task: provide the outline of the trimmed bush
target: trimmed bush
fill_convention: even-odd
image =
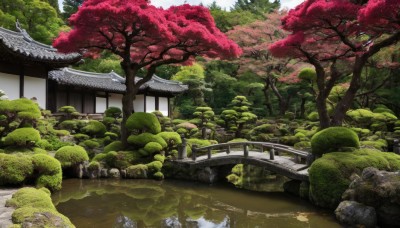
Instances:
[[[160,154],[156,154],[154,157],[155,162],[156,161],[161,161],[159,162],[164,163],[165,159],[165,156]]]
[[[42,149],[47,150],[53,150],[53,146],[46,140],[44,139],[39,140],[36,144],[36,146]]]
[[[80,146],[65,146],[61,148],[55,153],[55,158],[60,161],[61,164],[63,168],[71,167],[72,166],[89,160],[88,154],[84,148]]]
[[[113,132],[107,132],[103,135],[105,136],[108,137],[106,136],[111,137],[109,138],[114,140],[118,138],[119,137],[118,134],[117,134]]]
[[[70,114],[75,113],[78,111],[72,106],[64,106],[62,107],[61,107],[57,110],[60,112],[68,113]]]
[[[373,148],[378,150],[383,151],[387,150],[388,146],[388,144],[386,140],[382,139],[377,139],[379,140],[371,141],[361,141],[361,146],[366,147]]]
[[[86,126],[81,129],[82,131],[89,135],[96,136],[100,137],[104,135],[107,130],[105,125],[102,123],[98,121],[95,120],[91,120]]]
[[[106,117],[108,117],[117,118],[121,116],[122,112],[122,110],[120,108],[116,107],[108,107],[110,108],[106,109],[104,113]]]
[[[10,154],[4,154],[0,153],[0,185],[18,185],[24,183],[25,179],[33,173],[33,167],[31,158],[29,156],[20,154],[16,155],[17,154],[8,155]]]
[[[155,134],[157,134],[161,132],[161,126],[158,119],[154,114],[150,113],[136,112],[138,113],[134,113],[127,119],[126,126],[128,130],[132,131],[136,130],[143,131]]]
[[[159,143],[155,142],[150,142],[145,145],[144,150],[150,154],[152,154],[156,152],[160,152],[163,148]]]
[[[70,131],[79,129],[78,128],[78,126],[79,122],[75,120],[66,120],[64,121],[59,124],[59,128],[64,130],[68,130]]]
[[[170,146],[174,145],[178,145],[182,143],[182,142],[181,138],[179,134],[175,132],[160,132],[162,133],[158,133],[157,135],[163,138]]]
[[[34,145],[41,139],[40,134],[36,129],[30,128],[19,128],[10,133],[5,137],[4,141],[5,145],[27,146],[32,146]]]
[[[149,172],[153,173],[160,172],[162,168],[163,164],[159,161],[153,161],[153,162],[146,164],[147,168],[148,168]]]
[[[150,133],[143,133],[139,135],[132,135],[128,137],[128,143],[134,145],[141,146],[139,147],[144,147],[147,143],[151,142],[155,142],[159,143],[162,147],[163,148],[167,147],[167,143],[165,141],[161,136],[152,134]]]
[[[111,143],[104,147],[104,153],[106,153],[112,151],[120,151],[124,149],[123,145],[121,141],[115,141]]]
[[[86,140],[81,144],[85,145],[83,146],[89,149],[99,148],[100,147],[100,143],[93,140]]]
[[[315,204],[322,207],[335,208],[341,200],[341,196],[351,183],[350,176],[354,173],[361,175],[362,170],[368,167],[374,167],[380,170],[392,171],[396,171],[400,169],[400,156],[393,153],[383,153],[379,151],[370,149],[360,149],[352,153],[340,152],[335,152],[326,154],[321,158],[317,159],[311,166],[309,170],[310,184],[310,195]]]
[[[14,224],[20,224],[34,216],[35,213],[45,213],[49,216],[53,216],[60,217],[62,221],[57,225],[60,227],[69,227],[73,228],[75,227],[68,218],[58,212],[52,202],[50,196],[50,192],[45,188],[38,189],[26,187],[19,190],[13,195],[11,199],[7,201],[6,206],[13,207],[16,209],[12,215],[12,220]],[[54,224],[50,224],[51,220],[49,220],[40,226],[47,227],[54,227]]]
[[[348,128],[342,127],[332,127],[323,130],[317,133],[312,137],[311,141],[312,153],[315,155],[320,155],[331,152],[340,151],[341,148],[346,147],[350,147],[359,148],[360,146],[358,135],[355,132]]]
[[[313,121],[318,121],[319,120],[319,116],[318,112],[311,112],[307,117],[308,120]]]
[[[162,172],[157,172],[153,174],[153,177],[157,180],[163,180],[164,178],[164,176]]]
[[[88,135],[79,133],[80,134],[77,134],[73,135],[74,139],[78,141],[84,141],[90,139],[90,135],[89,137]]]
[[[34,167],[35,172],[39,175],[38,179],[36,181],[36,186],[39,187],[45,187],[53,191],[62,189],[61,188],[62,180],[62,170],[60,162],[56,159],[48,155],[41,154],[37,154],[32,157],[32,163]]]

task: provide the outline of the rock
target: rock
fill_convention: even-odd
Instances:
[[[80,180],[83,176],[83,164],[75,164],[77,165],[73,166],[73,177],[80,178]]]
[[[342,223],[348,226],[357,227],[363,227],[367,228],[371,227],[371,228],[375,227],[377,223],[377,219],[375,209],[372,207],[363,205],[363,204],[353,201],[343,201],[338,206],[335,211],[336,218]]]
[[[207,167],[199,171],[197,175],[198,175],[198,179],[200,182],[209,183],[214,183],[218,181],[218,170],[215,168],[214,168]]]
[[[109,170],[108,169],[108,174],[110,178],[120,178],[120,171],[118,169],[114,168],[113,168]]]
[[[137,164],[139,165],[133,165],[128,167],[126,171],[126,176],[127,178],[136,179],[147,179],[147,174],[148,168],[147,166],[142,164]]]
[[[96,179],[101,177],[100,170],[89,170],[88,173],[88,178],[91,179]]]
[[[100,170],[100,177],[103,178],[108,178],[108,170],[103,168],[103,169]]]
[[[122,178],[126,178],[127,174],[126,170],[121,170],[120,173]]]
[[[22,228],[29,228],[46,227],[50,227],[65,228],[70,227],[66,224],[62,218],[52,213],[46,212],[43,213],[35,213],[30,217],[24,220],[24,221],[21,225]]]
[[[375,208],[378,220],[377,223],[383,227],[390,227],[399,226],[400,222],[400,172],[393,172],[381,171],[373,167],[364,168],[360,178],[354,178],[348,189],[344,193],[341,197],[345,200],[350,200]]]

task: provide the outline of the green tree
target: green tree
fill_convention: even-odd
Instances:
[[[279,8],[280,6],[280,1],[276,0],[272,2],[269,0],[238,0],[235,4],[233,8],[236,11],[248,11],[255,15],[260,19],[262,19],[266,13],[269,13]]]
[[[58,34],[60,30],[65,29],[63,21],[58,17],[57,10],[50,5],[47,1],[37,0],[3,0],[0,4],[0,26],[8,29],[15,30],[15,23],[18,19],[21,25],[21,27],[27,31],[33,39],[43,43],[50,44],[54,37]]]
[[[63,3],[63,13],[62,15],[65,20],[69,20],[67,19],[73,14],[77,12],[79,6],[81,6],[84,1],[85,0],[64,0]]]

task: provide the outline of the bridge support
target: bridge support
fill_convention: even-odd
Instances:
[[[244,148],[244,157],[248,157],[249,152],[248,149],[248,144],[244,144],[243,146]]]
[[[197,145],[193,144],[192,147],[192,160],[195,161],[196,159],[196,155]]]

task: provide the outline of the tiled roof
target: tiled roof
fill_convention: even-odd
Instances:
[[[82,71],[77,70],[69,68],[62,68],[64,69],[54,70],[49,72],[49,79],[54,80],[59,84],[77,86],[101,91],[122,93],[125,92],[125,79],[114,72],[106,73],[97,73]],[[151,80],[145,83],[140,89],[141,93],[146,90],[152,92],[158,93],[177,94],[181,93],[187,90],[188,86],[183,84],[179,82],[174,81],[166,80],[154,75]],[[141,79],[136,77],[136,82]]]
[[[71,53],[67,54],[61,53],[51,46],[46,45],[33,40],[25,30],[21,29],[17,21],[17,28],[20,32],[16,32],[0,27],[0,49],[4,52],[6,52],[14,56],[32,61],[53,64],[60,66],[66,66],[76,62],[81,59],[81,55],[78,53]]]

